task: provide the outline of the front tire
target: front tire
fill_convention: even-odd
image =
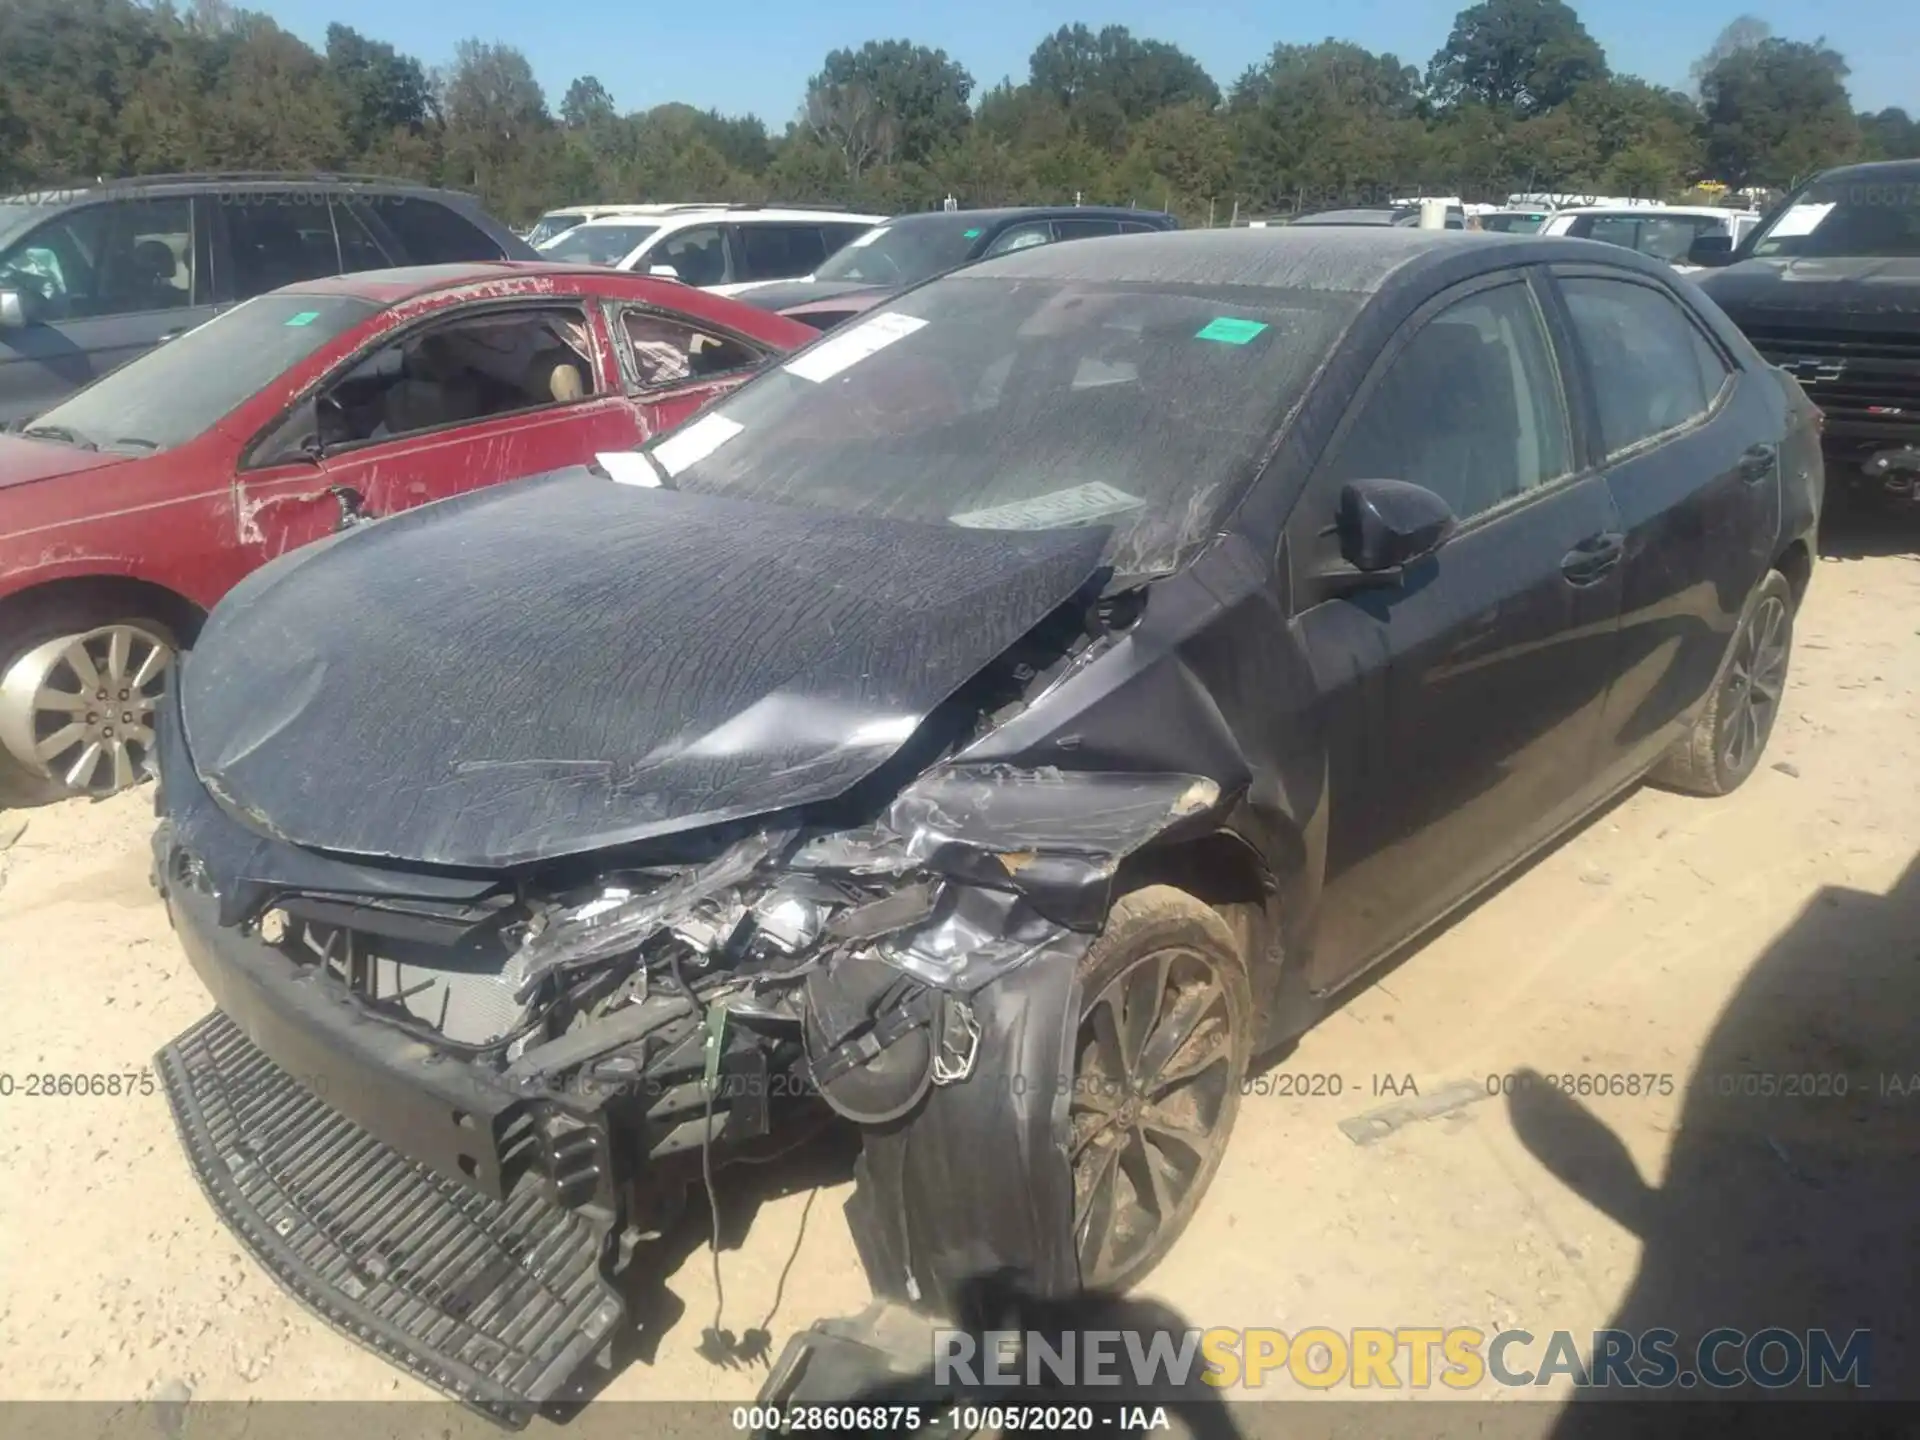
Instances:
[[[1791,653],[1794,597],[1787,579],[1779,572],[1771,570],[1751,598],[1737,628],[1714,689],[1690,731],[1656,766],[1648,778],[1670,788],[1706,796],[1726,796],[1743,783],[1758,765],[1781,708]]]
[[[1165,1256],[1190,1222],[1217,1169],[1232,1129],[1250,1054],[1252,1007],[1245,960],[1230,928],[1216,911],[1183,890],[1157,884],[1126,894],[1115,904],[1103,933],[1079,963],[1083,1010],[1075,1044],[1075,1071],[1070,1111],[1070,1152],[1075,1184],[1075,1236],[1083,1288],[1117,1293],[1136,1283]]]
[[[100,798],[130,787],[151,774],[154,718],[179,647],[173,628],[162,621],[133,613],[110,595],[77,596],[22,617],[0,648],[0,805],[29,806],[81,794]]]

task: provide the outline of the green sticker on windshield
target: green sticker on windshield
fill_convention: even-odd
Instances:
[[[318,318],[320,312],[314,311],[304,311],[296,314],[288,318],[283,325],[290,327],[303,327],[309,325]]]
[[[983,232],[978,228],[974,228],[963,231],[963,238],[973,239],[978,237]]]
[[[1213,320],[1197,332],[1195,338],[1237,345],[1244,345],[1269,327],[1266,323],[1231,317],[1220,317]]]

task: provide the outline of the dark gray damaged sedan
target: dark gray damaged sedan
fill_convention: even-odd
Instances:
[[[220,1008],[161,1055],[188,1156],[225,1219],[284,1284],[345,1331],[507,1424],[590,1381],[627,1325],[624,1279],[696,1186],[827,1114],[858,1128],[862,1152],[848,1218],[878,1296],[938,1316],[988,1273],[1044,1298],[1127,1287],[1178,1239],[1219,1165],[1251,1061],[1311,1024],[1357,976],[1642,776],[1717,795],[1752,773],[1778,711],[1823,488],[1813,408],[1687,280],[1621,248],[1525,237],[1302,229],[1146,235],[1029,250],[917,287],[785,361],[617,466],[546,474],[355,527],[262,569],[230,593],[183,664],[163,727],[156,874],[182,942]]]

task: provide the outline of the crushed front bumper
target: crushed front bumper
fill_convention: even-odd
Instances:
[[[166,900],[184,949],[221,1008],[162,1049],[158,1061],[186,1155],[218,1213],[276,1279],[328,1323],[501,1424],[518,1427],[547,1401],[565,1397],[582,1369],[606,1353],[625,1316],[625,1305],[609,1279],[612,1209],[555,1204],[554,1165],[597,1188],[604,1179],[604,1132],[576,1129],[573,1148],[525,1166],[513,1157],[541,1146],[542,1127],[520,1097],[460,1064],[434,1061],[426,1047],[353,1011],[272,948],[217,924],[213,899],[173,885]]]
[[[607,1231],[584,1215],[551,1206],[530,1186],[501,1203],[432,1172],[350,1122],[273,1062],[225,1015],[215,1011],[164,1048],[157,1059],[191,1167],[218,1213],[276,1279],[325,1321],[498,1423],[519,1429],[544,1402],[564,1397],[578,1372],[608,1346],[624,1318],[623,1302],[602,1274]]]

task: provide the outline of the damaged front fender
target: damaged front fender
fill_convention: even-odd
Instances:
[[[964,1285],[984,1275],[1004,1275],[1032,1295],[1067,1296],[1078,1290],[1079,1272],[1073,1235],[1074,1193],[1066,1142],[1072,1079],[1072,1048],[1080,1007],[1077,955],[1085,946],[1069,944],[1054,957],[1007,973],[971,1000],[980,1034],[971,1072],[963,1083],[934,1086],[913,1115],[893,1125],[867,1127],[846,1217],[874,1293],[939,1314],[956,1314]]]

